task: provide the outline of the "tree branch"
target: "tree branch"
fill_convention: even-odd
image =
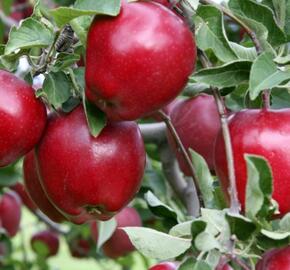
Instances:
[[[5,25],[9,28],[14,27],[12,26],[17,26],[18,24],[19,23],[15,20],[5,15],[5,12],[4,14],[3,10],[0,9],[0,19],[4,24]]]
[[[160,109],[159,114],[161,118],[165,123],[175,142],[177,148],[181,153],[188,166],[190,170],[192,179],[194,183],[200,202],[200,206],[204,207],[203,199],[201,195],[201,192],[197,180],[198,178],[195,172],[191,159],[182,142],[176,130],[171,121],[170,117],[167,115],[161,110]]]
[[[154,143],[158,145],[166,141],[166,125],[162,122],[159,123],[142,124],[138,124],[142,134],[142,138],[143,137],[145,143]]]
[[[211,87],[211,89],[215,98],[219,113],[220,117],[221,125],[223,136],[225,147],[227,162],[228,175],[230,184],[229,190],[228,190],[230,197],[230,212],[237,215],[240,211],[240,204],[238,198],[235,173],[233,153],[230,132],[228,124],[227,113],[224,103],[220,94],[219,89]],[[198,49],[198,56],[203,67],[206,68],[213,66],[207,57],[204,52]]]
[[[38,219],[43,222],[50,228],[54,231],[60,234],[66,235],[69,231],[64,229],[58,224],[54,222],[50,219],[44,214],[39,210],[38,209],[34,211],[33,212]]]
[[[169,146],[167,142],[160,145],[159,149],[160,155],[160,160],[162,164],[162,168],[165,175],[169,183],[173,190],[180,199],[185,206],[189,215],[195,217],[199,217],[200,208],[200,204],[197,193],[192,181],[186,181],[181,172],[176,158],[173,152]]]

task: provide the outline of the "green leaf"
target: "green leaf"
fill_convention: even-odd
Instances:
[[[195,243],[195,247],[200,251],[207,252],[211,250],[218,249],[222,248],[221,247],[221,246],[217,239],[211,234],[207,232],[202,232],[196,237],[194,243]]]
[[[21,23],[19,27],[12,27],[9,35],[9,39],[6,46],[5,50],[5,54],[8,55],[14,53],[19,49],[29,49],[33,47],[46,47],[52,44],[54,39],[54,35],[53,32],[40,22],[32,18],[28,18]]]
[[[250,61],[240,61],[242,60],[228,63],[223,66],[216,67],[212,68],[204,69],[197,72],[192,76],[192,79],[200,83],[205,83],[218,88],[231,87],[240,84],[249,80],[250,69],[252,64]]]
[[[287,1],[286,6],[286,10],[285,8],[286,12],[285,25],[285,32],[287,36],[287,40],[289,43],[290,39],[290,0],[285,0]]]
[[[274,109],[283,109],[289,107],[290,107],[290,94],[288,90],[287,92],[287,89],[274,88],[271,92],[271,108]]]
[[[165,260],[169,259],[174,258],[182,254],[191,247],[191,240],[175,237],[155,230],[143,227],[125,227],[127,228],[122,228],[128,235],[130,239],[133,244],[137,249],[139,251],[144,255],[159,260]]]
[[[50,251],[49,252],[49,248],[46,243],[40,240],[37,240],[33,242],[33,249],[36,251],[37,255],[43,258],[44,258],[48,255]]]
[[[201,220],[195,220],[192,222],[191,229],[192,238],[193,244],[195,240],[198,235],[206,230],[207,226],[207,223],[205,221]]]
[[[83,46],[86,47],[87,35],[88,31],[93,19],[92,16],[81,16],[83,17],[78,17],[72,20],[70,23],[74,31],[80,40]]]
[[[199,261],[194,258],[189,258],[179,266],[178,270],[212,270],[212,268],[204,261]]]
[[[282,240],[290,237],[290,232],[278,232],[270,231],[263,229],[261,230],[261,234],[262,234],[267,237],[274,240]]]
[[[81,87],[82,91],[84,91],[85,87],[85,68],[83,67],[78,67],[80,68],[73,69],[73,70],[75,77],[76,80],[78,85]]]
[[[168,218],[174,220],[177,224],[177,215],[175,211],[173,209],[166,205],[162,202],[150,191],[148,191],[144,196],[149,208],[155,216]]]
[[[245,208],[246,216],[253,220],[259,213],[264,217],[266,217],[269,215],[268,210],[271,205],[271,199],[273,187],[272,186],[272,173],[269,164],[266,159],[260,156],[250,155],[245,155],[245,158],[247,166],[247,174],[248,176],[246,190],[246,199]],[[264,207],[265,211],[261,211]]]
[[[196,15],[195,21],[196,31],[196,41],[199,48],[203,50],[212,49],[217,58],[223,62],[229,62],[238,59],[231,47],[225,33],[223,16],[220,10],[213,6],[205,6],[201,5],[198,9]]]
[[[80,56],[76,54],[63,53],[59,53],[56,60],[55,64],[53,65],[51,69],[53,72],[57,72],[62,71],[67,68],[72,66],[74,64],[79,60],[80,60]]]
[[[226,211],[225,210],[221,210],[211,209],[202,208],[201,211],[201,220],[203,220],[207,225],[206,231],[213,235],[219,235],[220,242],[224,243],[229,240],[231,234],[230,233],[230,228],[227,220],[225,215]]]
[[[103,112],[90,102],[84,97],[83,98],[83,103],[84,105],[87,122],[90,130],[90,132],[93,137],[97,137],[106,125],[107,121],[105,113]]]
[[[249,90],[250,94],[250,97],[253,101],[260,93],[260,92],[266,89],[272,89],[280,84],[285,81],[290,80],[290,70],[286,71],[279,70],[275,64],[273,60],[273,56],[270,52],[265,52],[259,56],[254,62],[251,69],[250,78]]]
[[[9,15],[11,11],[12,3],[13,5],[13,0],[2,0],[0,5],[0,9],[2,9],[6,15]]]
[[[275,63],[282,64],[280,65],[285,65],[290,63],[290,54],[283,56],[278,56],[274,59]]]
[[[230,0],[229,5],[230,9],[242,20],[248,25],[250,29],[254,30],[257,35],[257,37],[264,45],[264,38],[267,38],[268,42],[273,46],[278,46],[286,43],[286,39],[285,35],[282,30],[277,24],[274,18],[274,15],[272,10],[266,6],[251,0]],[[262,28],[258,26],[261,24],[266,28],[265,34],[268,35],[263,37],[264,33],[261,33]]]
[[[46,75],[46,76],[44,81],[42,90],[51,105],[56,109],[60,108],[64,102],[65,102],[70,98],[71,94],[71,84],[69,79],[65,73],[63,72],[59,72],[55,73],[51,72]]]
[[[256,59],[257,55],[256,48],[254,47],[250,47],[250,48],[242,46],[242,45],[232,42],[230,42],[230,45],[233,50],[238,57],[239,59],[244,60],[254,61]]]
[[[121,3],[120,5],[120,0],[108,0],[104,1],[86,0],[77,0],[74,7],[60,7],[51,11],[51,13],[57,25],[61,27],[68,23],[72,20],[81,16],[103,14],[101,15],[106,15],[115,16],[119,14]]]
[[[112,218],[112,219],[102,222],[104,221],[99,221],[98,224],[98,232],[97,249],[98,249],[110,238],[116,229],[117,227],[117,223],[115,218]]]
[[[256,229],[256,225],[249,219],[241,215],[233,215],[228,213],[227,212],[226,217],[230,225],[231,233],[232,234],[236,235],[239,240],[244,241],[248,240],[253,234],[254,233]]]
[[[279,226],[281,230],[286,232],[290,232],[290,213],[286,214],[281,220],[280,219]]]
[[[204,158],[196,152],[191,149],[189,150],[191,155],[193,166],[197,175],[197,179],[204,201],[206,207],[211,208],[213,205],[214,196],[213,191],[214,191],[213,184],[214,181],[207,164]]]
[[[192,221],[188,221],[181,223],[180,223],[171,228],[169,232],[170,235],[178,237],[191,237],[191,230],[193,221],[191,220]]]
[[[21,175],[19,174],[15,165],[11,165],[3,168],[0,168],[0,186],[3,187],[7,186],[11,186],[18,182]]]

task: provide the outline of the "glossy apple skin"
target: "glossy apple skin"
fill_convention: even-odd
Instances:
[[[202,94],[195,97],[177,103],[175,107],[171,109],[170,116],[172,122],[184,146],[188,151],[189,147],[204,157],[211,171],[214,167],[214,147],[216,138],[220,129],[220,119],[214,97],[206,94]],[[181,169],[185,175],[191,175],[190,170],[181,153],[177,149],[176,145],[168,131],[169,142],[175,152]]]
[[[34,149],[25,156],[23,164],[23,173],[25,186],[28,193],[31,199],[38,207],[42,212],[55,222],[59,223],[65,221],[65,217],[61,214],[49,200],[42,187],[38,175],[37,170]]]
[[[48,250],[48,254],[46,254],[46,258],[47,257],[55,256],[58,252],[59,248],[59,238],[57,234],[51,231],[47,230],[36,233],[32,236],[31,241],[31,246],[33,250],[37,253],[37,251],[34,246],[34,245],[37,241],[42,242],[42,244],[46,245]]]
[[[40,178],[43,187],[51,202],[70,220],[76,223],[81,223],[93,219],[107,220],[129,203],[140,188],[145,166],[145,154],[144,145],[138,125],[133,122],[108,123],[96,138],[90,135],[83,108],[79,106],[69,114],[53,114],[49,119],[45,134],[37,148],[37,156]]]
[[[256,270],[286,270],[290,269],[290,246],[287,247],[278,249],[274,249],[267,252],[263,255],[261,260],[260,260],[256,266]]]
[[[244,110],[237,113],[230,119],[229,126],[232,140],[238,197],[244,210],[245,202],[245,193],[247,177],[246,163],[244,159],[244,153],[253,154],[262,156],[266,158],[272,168],[273,178],[273,197],[278,203],[281,217],[290,211],[290,154],[290,123],[290,109],[283,109],[281,110]],[[225,193],[228,197],[227,188],[229,184],[227,174],[227,166],[223,140],[220,132],[217,139],[215,150],[215,169]]]
[[[10,187],[11,189],[17,193],[20,197],[22,202],[26,207],[32,211],[35,211],[38,207],[36,205],[29,196],[26,190],[24,185],[23,184],[18,182],[14,186]]]
[[[18,78],[14,75],[6,71],[0,70],[0,120],[0,167],[6,166],[14,162],[32,149],[39,140],[45,127],[46,119],[46,110],[44,104],[35,97],[34,91],[31,86],[24,81]]]
[[[163,262],[151,267],[149,270],[177,270],[177,264],[173,262]]]
[[[135,250],[135,249],[126,233],[120,228],[125,227],[137,227],[142,226],[142,222],[139,214],[135,209],[130,207],[126,207],[119,213],[115,216],[117,223],[117,228],[111,237],[103,246],[103,251],[106,256],[112,258],[116,258],[127,255],[129,253]]]
[[[134,120],[148,115],[169,103],[180,93],[186,84],[189,76],[194,70],[196,58],[196,48],[193,36],[185,23],[169,9],[159,4],[149,1],[130,2],[122,1],[121,13],[116,17],[97,16],[91,25],[88,36],[86,59],[86,71],[85,75],[87,88],[86,93],[88,99],[94,103],[107,114],[111,120]]]
[[[21,218],[21,200],[19,196],[14,191],[11,191],[4,193],[0,199],[0,214],[1,226],[6,230],[8,235],[12,237],[16,235],[19,229]]]

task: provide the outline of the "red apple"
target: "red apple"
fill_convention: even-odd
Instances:
[[[37,148],[37,157],[41,183],[51,202],[70,220],[76,223],[82,223],[91,219],[107,220],[129,203],[137,192],[141,184],[145,165],[145,155],[144,144],[137,124],[132,122],[108,123],[96,138],[91,135],[88,128],[83,108],[79,106],[69,114],[53,114],[49,119],[45,134]]]
[[[149,1],[130,2],[123,0],[120,13],[117,17],[105,16],[97,16],[91,25],[88,35],[86,58],[86,72],[85,76],[87,88],[86,92],[88,99],[94,103],[107,114],[110,119],[117,120],[133,120],[148,115],[169,103],[181,92],[187,82],[189,75],[193,72],[196,60],[196,48],[193,35],[184,21],[168,9],[156,3]]]
[[[59,249],[59,238],[57,234],[49,230],[45,230],[37,233],[32,236],[31,241],[31,246],[34,252],[40,256],[45,257],[49,257],[53,256],[57,254]]]
[[[256,266],[256,270],[286,270],[290,269],[290,246],[286,247],[277,249],[273,249],[267,252],[263,255],[261,260],[260,260]]]
[[[10,187],[13,191],[14,191],[19,195],[21,199],[23,204],[29,209],[32,211],[34,211],[38,208],[37,207],[33,201],[32,201],[27,192],[23,184],[18,182],[14,185]]]
[[[247,178],[247,174],[246,163],[244,157],[245,154],[251,154],[263,156],[268,160],[272,169],[273,177],[273,198],[277,201],[281,215],[287,214],[290,210],[290,154],[290,109],[284,109],[282,110],[244,110],[237,113],[230,119],[229,125],[232,141],[234,157],[234,164],[236,176],[236,181],[238,193],[238,197],[243,207],[245,206],[245,194]],[[215,152],[215,168],[225,193],[227,195],[227,189],[229,185],[229,181],[227,175],[227,164],[222,135],[221,133],[217,137]]]
[[[227,264],[222,264],[224,265],[218,265],[215,270],[233,270],[233,268]]]
[[[197,152],[205,158],[210,169],[213,169],[214,157],[214,146],[217,135],[220,129],[220,120],[219,115],[215,101],[212,96],[205,94],[201,94],[197,96],[180,102],[171,110],[170,115],[171,120],[186,150],[190,148]],[[181,169],[186,175],[191,175],[190,170],[186,162],[177,147],[168,131],[170,144],[175,152]]]
[[[65,220],[65,218],[55,207],[49,200],[42,187],[38,175],[36,165],[34,150],[26,155],[24,159],[23,165],[23,169],[24,181],[26,189],[29,195],[32,200],[38,207],[42,212],[55,222],[61,222]]]
[[[149,270],[177,270],[177,264],[173,262],[163,262],[151,267]]]
[[[89,256],[92,244],[89,240],[84,239],[80,238],[78,238],[69,242],[69,249],[72,256],[72,257],[79,258],[86,258]]]
[[[21,217],[21,200],[17,194],[13,191],[9,191],[9,192],[4,193],[0,199],[0,214],[1,226],[6,230],[8,235],[12,237],[16,235],[19,229]]]
[[[46,110],[44,104],[35,97],[34,91],[31,86],[26,83],[25,81],[18,78],[14,75],[4,70],[0,70],[0,114],[1,118],[0,125],[0,167],[8,165],[15,161],[30,151],[39,140],[45,127],[46,119]]]
[[[112,258],[116,258],[127,255],[129,253],[135,250],[135,249],[126,233],[120,228],[125,227],[131,227],[142,226],[142,222],[140,217],[138,213],[135,209],[130,207],[125,207],[121,212],[116,215],[117,228],[111,237],[103,246],[103,251],[106,256]]]

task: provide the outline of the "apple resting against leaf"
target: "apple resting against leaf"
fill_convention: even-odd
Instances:
[[[33,151],[31,151],[25,156],[23,164],[23,173],[25,186],[28,193],[33,202],[37,205],[40,210],[53,221],[59,223],[65,220],[65,218],[55,207],[50,201],[44,191],[42,187],[38,176],[35,158],[35,154],[33,149]]]
[[[289,270],[290,268],[290,246],[282,248],[269,250],[263,255],[261,260],[260,260],[256,266],[256,270]]]
[[[116,258],[127,255],[129,253],[135,250],[135,249],[126,233],[120,228],[125,227],[138,227],[142,226],[142,222],[139,213],[135,209],[130,207],[125,207],[121,212],[116,215],[117,228],[111,237],[103,246],[103,251],[106,256],[112,258]]]
[[[59,249],[59,239],[57,234],[49,230],[45,230],[37,233],[32,236],[31,241],[31,246],[33,250],[38,256],[47,258],[53,256],[57,254]]]
[[[8,235],[8,236],[12,237],[16,235],[19,229],[21,217],[21,200],[17,193],[13,191],[9,191],[0,196],[0,219],[1,227],[5,229]]]
[[[23,80],[16,77],[15,75],[3,70],[0,70],[0,119],[1,117],[0,126],[0,167],[6,166],[14,162],[32,149],[39,140],[45,127],[46,119],[46,109],[43,103],[35,97],[34,89]]]
[[[144,144],[137,124],[133,122],[109,122],[96,138],[91,135],[88,127],[83,107],[79,106],[69,114],[55,113],[50,116],[45,133],[37,148],[37,161],[41,183],[49,199],[66,218],[76,223],[81,223],[93,219],[108,220],[131,201],[139,189],[143,176],[145,164],[145,155]]]
[[[87,42],[85,79],[87,88],[86,92],[87,98],[107,114],[111,120],[133,120],[146,116],[163,107],[171,101],[180,93],[187,83],[189,75],[193,72],[196,60],[196,48],[193,35],[185,22],[169,9],[151,1],[144,1],[130,2],[123,0],[120,13],[117,17],[105,16],[96,16],[89,30]]]
[[[274,110],[244,110],[237,113],[230,119],[229,126],[231,135],[234,158],[234,163],[238,196],[244,210],[245,204],[247,173],[246,162],[244,158],[244,154],[252,154],[262,156],[267,160],[272,169],[273,179],[273,197],[279,205],[280,215],[281,217],[290,211],[290,146],[290,109]],[[227,191],[229,184],[227,169],[227,163],[222,135],[220,132],[217,139],[215,150],[215,169],[225,193],[228,197]]]
[[[218,111],[214,97],[206,94],[201,94],[197,96],[189,99],[180,101],[171,109],[169,115],[174,126],[184,146],[187,150],[190,148],[200,154],[206,161],[210,169],[214,169],[214,149],[215,141],[220,129],[220,120]],[[191,175],[189,167],[181,154],[177,149],[176,145],[172,137],[168,131],[169,142],[175,152],[181,169],[185,175]]]

